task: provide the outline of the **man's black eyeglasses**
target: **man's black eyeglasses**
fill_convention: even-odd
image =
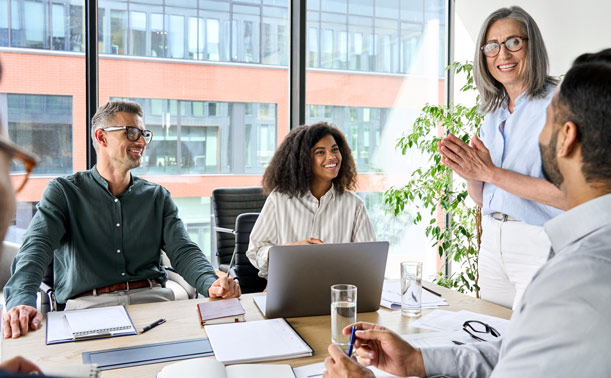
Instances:
[[[111,131],[126,130],[126,136],[129,141],[136,141],[142,136],[147,144],[150,143],[153,137],[153,132],[149,130],[142,130],[137,127],[133,126],[112,126],[110,127],[102,128],[103,131]]]
[[[490,334],[495,337],[499,337],[500,333],[494,328],[483,322],[476,320],[467,320],[463,325],[463,330],[476,340],[479,341],[488,341],[476,334]]]

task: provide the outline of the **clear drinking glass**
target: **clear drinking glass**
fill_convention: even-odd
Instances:
[[[420,262],[407,261],[401,263],[401,312],[403,316],[416,317],[421,315],[422,299],[422,263]]]
[[[343,348],[348,348],[350,336],[342,333],[343,328],[351,324],[356,322],[357,304],[357,287],[349,284],[337,284],[331,286],[331,313],[332,343],[338,345]]]

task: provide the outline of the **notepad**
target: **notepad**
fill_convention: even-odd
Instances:
[[[277,360],[310,356],[314,353],[310,347],[289,324],[285,319],[281,318],[275,319],[204,326],[217,360],[227,364]]]
[[[136,335],[137,332],[124,306],[111,306],[106,307],[78,310],[51,312],[47,313],[47,324],[46,345],[52,344],[90,339],[131,335]]]
[[[169,365],[165,367],[157,374],[157,378],[172,378],[176,377],[185,378],[200,378],[204,376],[210,378],[294,378],[295,376],[290,365],[276,364],[244,364],[225,367],[222,363],[216,360],[208,358],[202,359],[193,359]]]

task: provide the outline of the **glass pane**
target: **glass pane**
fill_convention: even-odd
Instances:
[[[324,2],[320,11],[314,6],[308,8],[307,25],[306,124],[322,121],[336,124],[344,133],[349,144],[359,173],[358,184],[359,194],[365,203],[379,240],[389,240],[391,244],[386,276],[399,278],[398,262],[409,259],[425,261],[425,276],[430,279],[438,268],[437,255],[426,238],[423,227],[411,224],[415,213],[413,208],[396,218],[384,213],[383,192],[392,185],[401,186],[412,170],[425,164],[419,156],[402,156],[395,148],[396,141],[410,126],[425,103],[444,103],[444,92],[443,60],[445,55],[445,2],[424,0],[409,1],[397,0],[349,0],[346,9],[344,1]]]
[[[0,45],[11,47],[10,52],[0,51],[3,73],[3,77],[0,83],[0,117],[7,127],[9,138],[21,148],[35,153],[40,159],[25,187],[17,196],[17,214],[7,233],[6,240],[21,244],[23,235],[36,211],[36,207],[48,182],[54,178],[85,169],[86,164],[85,145],[86,134],[85,105],[86,89],[85,85],[84,28],[84,0],[58,1],[10,0],[10,14],[8,10],[9,1],[0,0]],[[23,169],[14,163],[10,168],[15,174]],[[43,54],[30,49],[47,50]]]
[[[100,105],[112,99],[131,99],[143,105],[145,126],[154,132],[154,138],[146,149],[142,165],[133,173],[169,188],[190,234],[206,254],[210,255],[210,194],[215,187],[260,185],[261,177],[279,142],[288,133],[288,0],[264,1],[192,0],[170,1],[138,0],[99,0],[98,5],[108,25],[104,30],[103,41],[114,39],[114,44],[121,47],[109,49],[105,44],[99,59],[99,89]],[[127,55],[121,59],[115,59],[116,54]]]

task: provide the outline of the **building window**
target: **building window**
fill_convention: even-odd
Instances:
[[[72,136],[72,96],[66,96],[13,94],[0,94],[0,104],[5,99],[7,106],[8,129],[11,140],[26,150],[36,153],[40,159],[39,164],[34,168],[33,175],[61,175],[73,173]]]

